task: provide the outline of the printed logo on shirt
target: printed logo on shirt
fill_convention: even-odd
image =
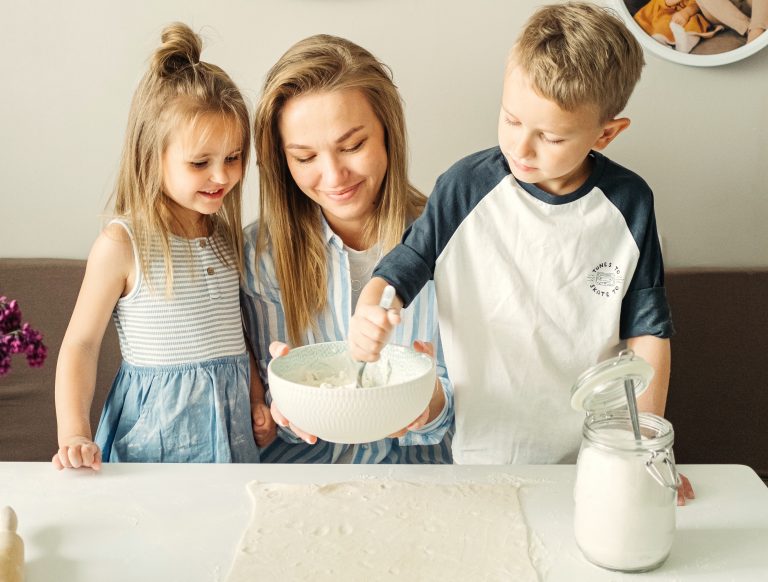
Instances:
[[[624,276],[622,270],[611,261],[604,261],[595,266],[587,275],[587,280],[590,290],[598,296],[609,298],[621,293],[623,288]]]

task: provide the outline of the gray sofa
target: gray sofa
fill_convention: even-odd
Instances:
[[[14,355],[9,373],[0,377],[0,461],[49,461],[57,448],[54,390],[55,371],[59,348],[76,300],[85,270],[85,261],[57,259],[0,259],[0,296],[18,300],[24,321],[43,334],[43,341],[48,349],[48,356],[42,368],[29,368],[23,356]],[[98,367],[97,386],[91,413],[91,424],[94,431],[107,393],[121,360],[117,335],[111,322],[103,340]]]
[[[669,270],[666,283],[677,333],[672,342],[673,362],[667,413],[676,430],[675,452],[679,463],[736,463],[749,465],[768,480],[768,380],[763,359],[768,351],[768,270],[694,270]],[[60,343],[74,305],[84,271],[84,261],[41,259],[0,259],[0,294],[18,300],[26,322],[43,332],[50,356],[42,369],[29,369],[23,358],[16,356],[10,374],[0,377],[0,460],[48,461],[56,449],[55,417],[53,393],[56,360]],[[105,397],[120,361],[119,349],[114,329],[111,324],[102,346],[96,394],[90,419],[94,429]]]

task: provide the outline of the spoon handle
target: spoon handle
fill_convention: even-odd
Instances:
[[[628,403],[629,414],[635,439],[640,442],[641,437],[637,405],[633,382],[626,378],[624,385]]]

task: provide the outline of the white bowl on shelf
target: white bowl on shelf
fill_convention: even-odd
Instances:
[[[366,365],[364,388],[317,386],[318,381],[341,373],[354,384],[358,364],[351,360],[346,342],[338,341],[314,344],[293,349],[286,355],[272,360],[268,367],[269,388],[273,400],[284,416],[301,429],[326,441],[351,444],[371,442],[381,439],[406,427],[424,411],[430,401],[435,385],[436,372],[433,359],[408,347],[388,344],[383,350],[380,361]]]

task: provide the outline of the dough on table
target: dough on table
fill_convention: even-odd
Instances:
[[[240,542],[227,581],[232,582],[263,580],[358,582],[391,581],[496,581],[537,582],[538,577],[529,557],[528,531],[520,508],[517,486],[509,483],[468,483],[438,484],[372,479],[320,485],[251,482],[248,487],[253,503],[251,520]]]

